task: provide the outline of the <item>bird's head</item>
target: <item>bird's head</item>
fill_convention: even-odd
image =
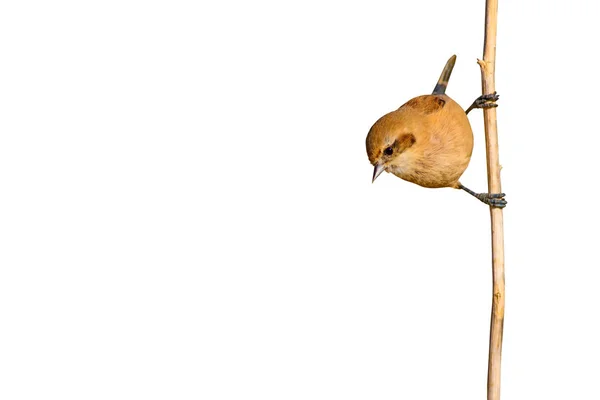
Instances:
[[[403,159],[406,159],[406,152],[412,147],[416,140],[412,126],[402,113],[398,110],[382,116],[371,128],[366,139],[366,147],[369,160],[374,167],[373,182],[384,171],[396,173],[400,172],[403,163]]]

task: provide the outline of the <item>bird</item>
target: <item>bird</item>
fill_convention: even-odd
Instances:
[[[507,204],[504,193],[477,193],[464,186],[459,180],[469,164],[473,149],[473,133],[467,115],[472,109],[479,108],[497,107],[498,96],[496,92],[479,96],[466,111],[445,93],[457,56],[453,55],[447,62],[431,95],[424,95],[413,98],[396,110],[386,114],[376,121],[369,131],[366,140],[366,148],[369,161],[374,167],[372,182],[384,171],[391,173],[404,180],[428,188],[448,188],[462,189],[489,206],[503,208]]]

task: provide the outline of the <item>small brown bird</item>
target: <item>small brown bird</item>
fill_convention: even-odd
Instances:
[[[496,107],[497,94],[482,95],[465,111],[453,100],[444,93],[456,60],[455,54],[448,61],[431,95],[425,95],[413,98],[396,110],[381,117],[371,128],[366,139],[366,146],[369,160],[374,167],[373,182],[383,171],[390,172],[404,180],[429,188],[451,187],[464,190],[486,204],[503,208],[506,204],[503,193],[475,193],[461,184],[459,179],[469,164],[473,148],[473,134],[467,115],[473,108]]]

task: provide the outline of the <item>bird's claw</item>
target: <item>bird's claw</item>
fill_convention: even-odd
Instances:
[[[467,114],[473,109],[479,108],[477,109],[493,108],[498,106],[495,102],[500,98],[496,91],[495,93],[482,95],[478,97],[466,111]]]
[[[490,206],[499,208],[503,208],[507,205],[507,201],[504,198],[506,193],[480,193],[476,195],[479,200],[486,204]]]
[[[495,92],[491,94],[486,94],[479,97],[475,100],[474,105],[475,103],[474,108],[491,108],[499,106],[495,103],[499,99],[499,95]]]

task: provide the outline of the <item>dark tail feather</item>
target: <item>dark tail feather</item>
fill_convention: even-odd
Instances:
[[[447,62],[434,89],[432,94],[445,94],[449,79],[456,61],[456,55],[453,55]]]

